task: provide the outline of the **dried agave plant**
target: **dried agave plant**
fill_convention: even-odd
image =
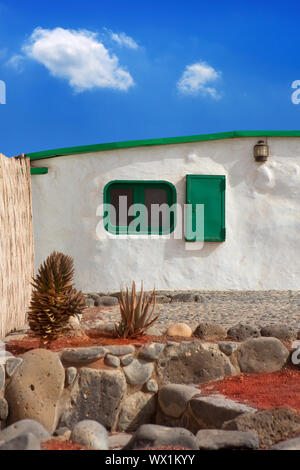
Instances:
[[[74,263],[72,257],[54,251],[40,267],[37,275],[32,282],[33,290],[28,316],[29,326],[34,333],[41,337],[43,342],[46,343],[51,340],[62,334],[71,316],[79,315],[85,307],[85,299],[83,293],[78,291],[73,287],[71,282],[74,275]]]
[[[120,307],[121,321],[115,328],[118,336],[124,338],[133,338],[138,336],[144,334],[147,329],[158,319],[159,315],[158,315],[153,318],[156,306],[156,293],[154,289],[151,295],[145,295],[143,289],[143,283],[141,283],[141,293],[137,295],[135,282],[133,280],[131,294],[127,286],[125,294],[121,289],[119,303]]]

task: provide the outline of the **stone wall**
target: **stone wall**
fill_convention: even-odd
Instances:
[[[227,401],[206,404],[194,396],[200,393],[201,384],[245,372],[271,372],[279,370],[289,362],[290,352],[279,339],[272,337],[259,337],[240,342],[211,342],[195,340],[178,342],[172,341],[165,343],[135,344],[68,349],[55,353],[48,350],[38,349],[27,352],[22,357],[16,358],[7,353],[3,360],[4,365],[0,365],[0,420],[3,426],[28,418],[38,421],[52,434],[59,425],[73,428],[77,422],[87,419],[92,419],[104,425],[109,430],[134,431],[143,423],[155,423],[176,426],[181,425],[193,431],[203,428],[216,427],[216,423],[208,423],[210,413],[203,412],[203,407],[212,406],[218,409],[219,422],[235,415],[244,410],[242,406],[238,408]]]

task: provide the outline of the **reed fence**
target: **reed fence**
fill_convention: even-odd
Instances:
[[[8,158],[0,153],[0,339],[12,331],[23,327],[26,321],[26,317],[31,295],[31,282],[34,271],[34,256],[31,188],[30,163],[29,158],[17,157]]]

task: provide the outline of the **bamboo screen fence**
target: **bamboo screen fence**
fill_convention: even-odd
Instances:
[[[22,327],[26,320],[26,313],[29,305],[31,294],[31,282],[34,270],[34,257],[32,215],[30,163],[28,158],[20,157],[7,158],[0,153],[0,338],[4,337],[9,332]]]

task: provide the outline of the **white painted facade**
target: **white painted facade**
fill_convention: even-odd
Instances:
[[[122,285],[143,280],[146,289],[153,289],[184,290],[192,289],[219,290],[235,289],[242,290],[300,290],[300,137],[271,137],[267,139],[270,151],[269,160],[265,163],[256,163],[253,157],[253,147],[259,139],[250,137],[210,141],[101,151],[93,153],[64,156],[32,161],[32,166],[48,166],[49,174],[32,176],[34,230],[35,234],[36,268],[54,250],[61,251],[74,257],[76,272],[76,286],[86,292],[107,292],[118,291]],[[177,192],[177,200],[181,205],[186,202],[186,174],[226,175],[226,241],[221,243],[188,244],[197,249],[190,250],[183,239],[173,239],[172,235],[167,237],[135,236],[126,239],[106,233],[106,239],[99,239],[96,228],[103,230],[103,222],[96,209],[103,201],[103,190],[106,184],[113,180],[167,180],[175,185]]]

